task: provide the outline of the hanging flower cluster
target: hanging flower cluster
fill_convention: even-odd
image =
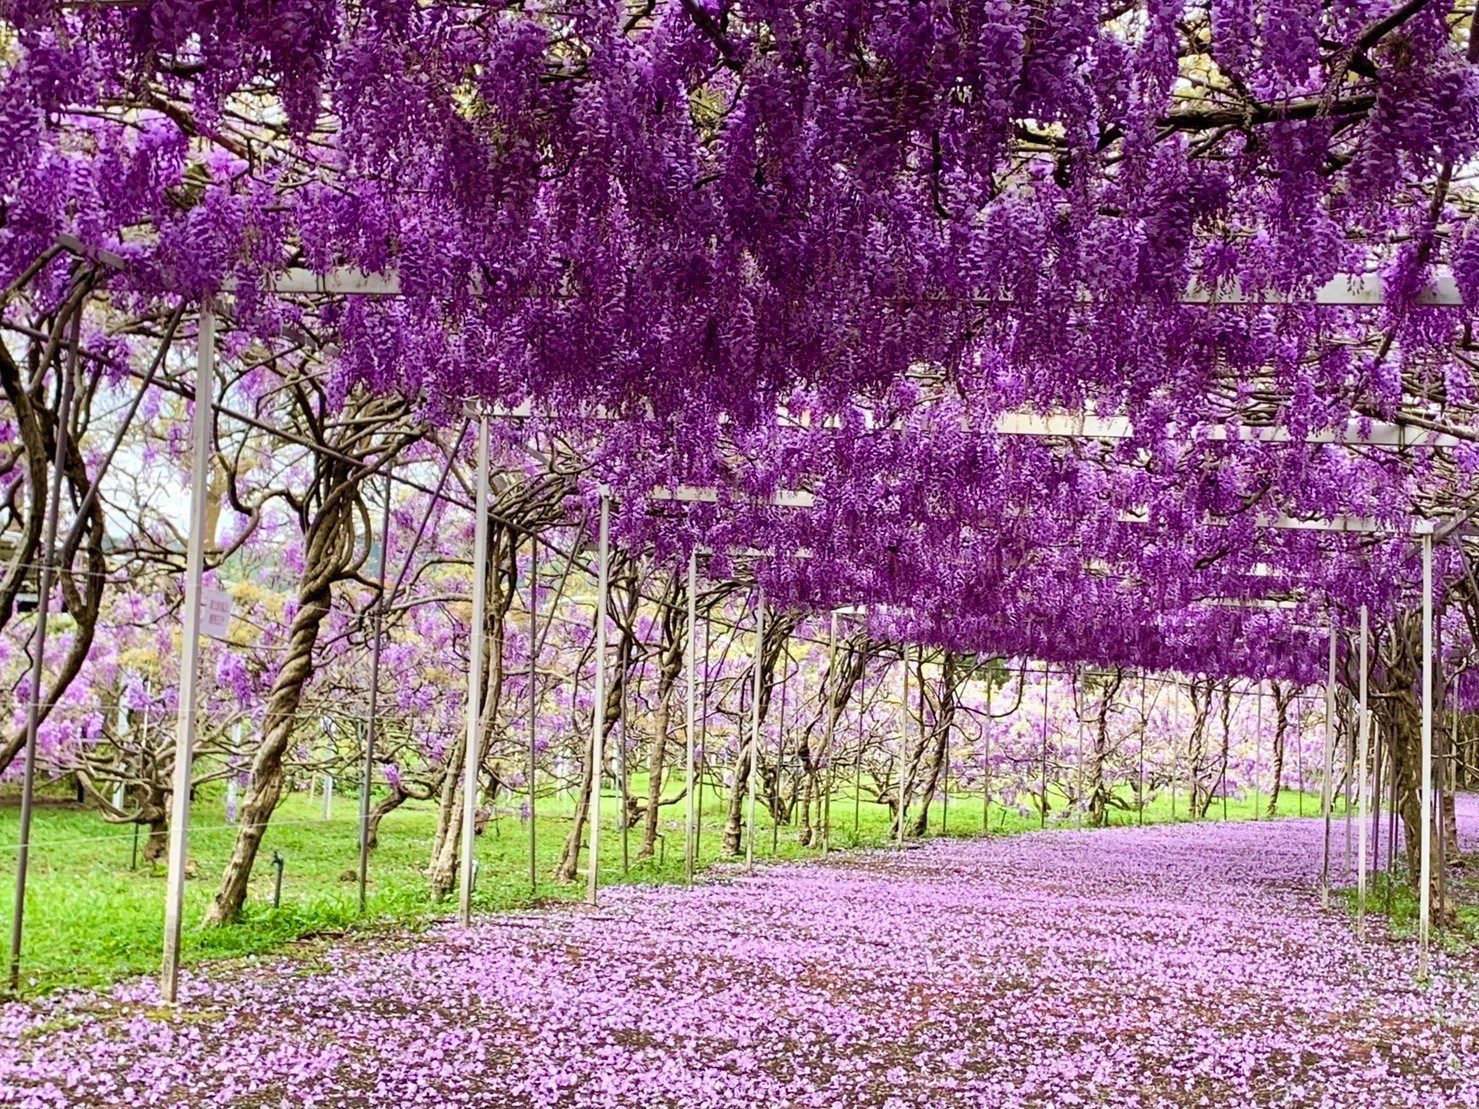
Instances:
[[[472,396],[759,417],[793,384],[813,386],[826,404],[884,392],[921,364],[963,388],[1021,401],[1166,411],[1213,391],[1265,380],[1296,422],[1318,426],[1356,406],[1389,412],[1402,396],[1401,371],[1454,331],[1448,315],[1411,308],[1458,221],[1448,180],[1479,147],[1475,74],[1448,30],[1448,5],[1368,0],[1322,8],[1297,0],[1131,5],[823,0],[667,0],[636,9],[616,0],[487,9],[327,0],[123,6],[8,0],[0,9],[15,33],[1,103],[0,166],[8,183],[0,272],[13,277],[63,232],[128,259],[127,286],[146,296],[200,296],[233,284],[244,322],[282,328],[296,311],[265,295],[272,274],[293,263],[324,273],[340,264],[398,275],[401,299],[355,301],[330,313],[346,374],[446,402]],[[1174,304],[1190,285],[1303,299],[1339,274],[1385,268],[1396,305],[1384,311]],[[1373,352],[1363,340],[1384,327],[1396,342]],[[1467,274],[1470,235],[1458,234],[1458,272]]]

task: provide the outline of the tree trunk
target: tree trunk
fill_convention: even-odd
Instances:
[[[1289,708],[1294,695],[1293,686],[1276,682],[1272,685],[1276,712],[1276,730],[1273,745],[1273,774],[1271,792],[1266,811],[1269,818],[1276,817],[1282,786],[1289,718]]]
[[[456,815],[460,813],[466,749],[466,734],[460,730],[444,763],[438,798],[437,821],[427,867],[428,893],[434,899],[444,898],[455,883],[456,841],[447,842],[461,827]]]
[[[869,653],[866,637],[858,636],[850,645],[839,644],[831,659],[824,679],[822,708],[800,735],[798,757],[804,776],[800,813],[802,846],[809,846],[814,840],[812,813],[815,806],[817,829],[824,825],[825,788],[822,783],[822,775],[830,773],[833,754],[826,741],[829,734],[835,742],[837,723],[862,675]],[[821,751],[814,751],[812,743],[813,734],[818,727],[824,728]]]
[[[934,708],[933,731],[925,739],[924,768],[919,793],[919,805],[912,824],[912,834],[917,838],[927,835],[930,808],[938,790],[946,760],[950,730],[953,726],[957,694],[958,655],[947,650],[943,656],[939,689]],[[921,689],[925,689],[922,668],[919,677]]]
[[[308,578],[299,594],[299,608],[292,625],[287,656],[268,695],[263,724],[263,741],[254,759],[248,793],[240,811],[240,823],[236,841],[205,921],[206,925],[223,925],[236,921],[246,900],[251,872],[268,823],[282,795],[283,758],[290,746],[304,686],[313,672],[313,651],[322,622],[331,607],[331,582],[338,570],[324,564],[325,553],[320,549],[317,558],[309,557]],[[327,543],[337,528],[324,527],[317,537]]]
[[[637,859],[647,859],[653,856],[658,835],[665,771],[666,753],[671,725],[674,692],[683,667],[687,620],[686,587],[677,574],[671,574],[662,599],[665,606],[662,611],[663,644],[659,658],[659,678],[654,732],[648,760],[648,793],[646,798],[642,841],[638,851]]]
[[[733,786],[728,801],[722,852],[732,856],[740,853],[744,840],[744,826],[749,791],[748,784],[752,757],[756,757],[761,745],[760,737],[773,693],[775,670],[786,641],[796,624],[796,618],[785,614],[773,615],[768,612],[762,643],[759,650],[760,676],[758,727],[750,725],[751,709],[740,723],[741,735],[749,727],[749,734],[737,756],[733,771]],[[754,662],[743,677],[744,686],[754,695]],[[758,759],[757,776],[763,769],[763,759]]]
[[[606,685],[604,706],[593,706],[593,712],[601,711],[603,763],[610,761],[611,753],[609,740],[613,729],[620,718],[624,689],[630,668],[635,659],[635,616],[638,597],[636,582],[635,563],[624,560],[614,566],[611,600],[625,603],[617,615],[618,630],[618,666]],[[588,730],[583,744],[581,780],[577,793],[576,810],[570,833],[566,838],[554,879],[563,883],[572,881],[580,871],[582,846],[586,833],[591,790],[599,787],[600,773],[593,774],[592,746]]]
[[[378,848],[378,829],[384,817],[399,807],[410,797],[400,787],[392,786],[389,794],[376,803],[370,810],[366,824],[366,841],[371,851]]]
[[[297,598],[298,609],[290,629],[286,655],[268,694],[263,721],[263,739],[253,761],[247,796],[241,808],[237,838],[204,923],[211,926],[233,923],[239,916],[247,896],[250,877],[265,831],[283,791],[284,757],[292,743],[303,691],[314,670],[314,650],[320,630],[332,604],[332,586],[355,558],[357,548],[355,492],[360,479],[344,462],[330,462],[320,479],[325,488],[323,503],[306,531],[304,568]]]

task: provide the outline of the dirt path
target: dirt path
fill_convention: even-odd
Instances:
[[[1479,1105],[1479,955],[1439,959],[1431,990],[1414,988],[1411,944],[1355,943],[1343,912],[1321,916],[1311,891],[1318,864],[1318,824],[1293,822],[1047,833],[986,842],[940,842],[902,853],[867,853],[820,864],[785,866],[700,887],[614,890],[598,912],[568,908],[485,921],[466,933],[450,927],[388,949],[332,948],[310,967],[279,958],[188,981],[181,1015],[162,1014],[147,983],[0,1011],[0,1103],[12,1104],[961,1106],[1052,1105]],[[1469,849],[1479,848],[1479,807],[1470,800],[1464,816]]]

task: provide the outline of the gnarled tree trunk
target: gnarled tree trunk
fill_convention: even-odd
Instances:
[[[1288,683],[1274,682],[1272,686],[1276,715],[1276,728],[1273,746],[1273,770],[1271,792],[1266,811],[1269,817],[1276,817],[1282,788],[1287,736],[1289,724],[1289,709],[1294,697],[1294,688]]]
[[[760,678],[758,717],[748,715],[739,727],[746,739],[737,755],[733,770],[733,784],[727,804],[723,850],[726,855],[738,855],[743,845],[751,759],[759,756],[761,735],[773,692],[776,668],[787,640],[794,629],[797,617],[786,614],[774,614],[767,612],[763,640],[759,650]],[[742,679],[751,696],[755,696],[754,661]],[[763,758],[756,768],[757,778],[763,766]]]

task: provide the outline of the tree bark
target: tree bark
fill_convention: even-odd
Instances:
[[[601,711],[603,763],[602,773],[611,759],[609,738],[620,716],[626,681],[636,653],[634,618],[638,599],[635,563],[620,556],[613,556],[611,599],[618,607],[618,664],[606,685],[604,706],[593,706],[593,712]],[[600,775],[593,773],[592,747],[588,730],[584,736],[581,774],[574,819],[555,872],[555,879],[561,883],[573,881],[581,869],[581,853],[586,831],[591,790],[599,787]]]
[[[283,759],[291,744],[304,688],[313,672],[313,650],[332,601],[332,584],[348,564],[354,544],[353,518],[346,490],[315,523],[309,539],[304,576],[297,598],[299,606],[291,627],[287,654],[269,692],[263,722],[263,740],[254,759],[247,795],[241,809],[238,835],[205,922],[208,926],[227,924],[237,919],[245,902],[251,873],[266,827],[281,798],[283,782]]]
[[[924,738],[922,782],[918,791],[918,809],[912,822],[912,834],[917,838],[927,835],[930,808],[937,793],[946,759],[950,730],[953,726],[961,670],[959,657],[955,652],[945,651],[942,660],[942,671],[935,700],[931,733]],[[922,667],[918,676],[921,689],[926,689]]]
[[[648,791],[643,814],[643,836],[637,857],[644,860],[653,856],[658,835],[664,780],[666,753],[671,723],[673,696],[683,665],[687,622],[686,585],[674,574],[669,576],[667,587],[663,593],[663,642],[659,660],[659,674],[654,733],[650,747],[648,766]]]
[[[1282,786],[1289,718],[1289,708],[1294,696],[1293,687],[1286,683],[1273,682],[1272,687],[1276,713],[1276,728],[1273,746],[1273,776],[1271,792],[1266,811],[1269,817],[1276,817]]]
[[[772,696],[776,669],[786,641],[794,629],[797,617],[787,614],[767,613],[763,641],[759,648],[760,682],[757,727],[750,725],[750,713],[740,724],[741,735],[748,726],[749,733],[736,758],[733,770],[733,786],[728,799],[722,852],[731,856],[739,854],[742,848],[751,759],[756,756],[761,745],[760,738]],[[754,661],[742,679],[754,697]],[[762,759],[756,769],[764,768]]]

